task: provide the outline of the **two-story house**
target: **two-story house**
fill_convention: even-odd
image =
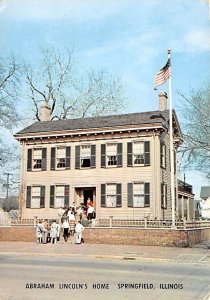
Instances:
[[[109,216],[127,218],[171,219],[170,170],[169,137],[169,112],[167,108],[167,94],[162,92],[159,96],[159,110],[155,111],[88,118],[50,121],[50,109],[46,103],[41,108],[41,122],[37,122],[17,133],[14,137],[21,142],[21,180],[20,203],[22,218],[32,218],[36,216],[40,218],[53,218],[57,217],[59,207],[69,206],[75,201],[77,206],[82,201],[85,205],[89,197],[93,200],[97,218]],[[182,140],[182,135],[175,111],[173,111],[174,156]],[[177,182],[175,182],[175,189],[177,192]]]

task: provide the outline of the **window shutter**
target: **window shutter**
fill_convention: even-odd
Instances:
[[[165,185],[165,208],[167,208],[167,185]],[[176,198],[175,197],[175,199],[176,199]]]
[[[75,169],[80,169],[80,146],[76,146],[75,149]]]
[[[164,150],[164,154],[165,166],[165,170],[167,166],[166,154],[167,152],[166,148],[166,145],[165,145]]]
[[[161,208],[164,208],[164,185],[165,184],[161,183]]]
[[[80,146],[76,146],[75,149],[75,169],[80,169]]]
[[[163,165],[163,145],[161,141],[160,142],[160,167],[164,166]]]
[[[46,170],[47,162],[47,158],[46,160],[47,156],[47,150],[48,149],[44,148],[42,150],[42,157],[41,170],[44,171]]]
[[[132,147],[133,149],[133,145],[130,141],[128,144],[127,142],[127,166],[130,167],[128,166],[133,166],[133,152]]]
[[[44,208],[45,206],[45,186],[41,186],[40,189],[40,208]]]
[[[50,208],[54,208],[55,193],[55,186],[50,186]]]
[[[144,143],[144,147],[145,161],[145,165],[150,165],[150,141],[145,141]]]
[[[51,167],[50,168],[51,170],[55,170],[55,164],[56,152],[56,148],[54,147],[52,148],[51,149]]]
[[[91,145],[91,156],[90,167],[93,168],[96,166],[96,145]]]
[[[174,172],[176,175],[176,151],[174,151]]]
[[[101,167],[104,167],[105,169],[106,165],[106,144],[101,144]]]
[[[117,146],[117,165],[118,167],[122,167],[122,143],[118,143]]]
[[[26,208],[31,208],[31,186],[27,186],[27,190],[26,201]]]
[[[64,205],[65,207],[69,207],[69,185],[67,185],[65,186],[65,190]]]
[[[145,183],[144,186],[144,203],[145,207],[149,207],[150,205],[150,183]]]
[[[123,206],[122,205],[122,199],[121,188],[121,184],[116,184],[117,196],[116,206],[119,207]]]
[[[32,171],[32,149],[28,149],[27,165],[27,171]]]
[[[70,156],[71,148],[72,147],[66,147],[66,164],[65,169],[70,169],[70,158],[71,154]]]
[[[101,207],[106,207],[106,185],[105,184],[101,184]]]
[[[128,183],[127,186],[127,195],[128,203],[128,207],[133,207],[133,183]]]

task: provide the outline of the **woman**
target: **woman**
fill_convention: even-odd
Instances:
[[[70,236],[74,236],[75,224],[75,217],[73,212],[71,210],[71,214],[69,216],[69,221],[70,229],[69,227],[70,231]]]
[[[57,242],[57,227],[56,220],[53,220],[53,223],[51,225],[50,236],[52,245],[53,243],[56,244]]]
[[[69,223],[67,219],[64,219],[62,226],[63,230],[64,241],[67,242],[69,233]]]
[[[81,244],[82,237],[82,233],[84,230],[84,228],[80,221],[79,220],[75,228],[76,237],[75,240],[75,244]]]
[[[36,237],[37,243],[42,243],[42,235],[44,231],[44,226],[41,219],[40,221],[39,219],[38,225],[37,223],[36,233]]]

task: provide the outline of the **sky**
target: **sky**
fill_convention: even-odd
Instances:
[[[181,124],[181,116],[179,112],[180,100],[178,94],[179,90],[186,94],[193,88],[198,89],[209,77],[210,64],[209,53],[210,49],[209,14],[209,0],[109,0],[103,1],[97,0],[0,0],[0,50],[1,56],[7,56],[11,53],[32,63],[36,63],[40,55],[40,48],[53,47],[61,49],[74,46],[74,52],[79,63],[81,70],[96,69],[105,69],[115,77],[119,77],[124,87],[125,95],[129,102],[127,112],[136,112],[158,110],[158,92],[163,91],[168,92],[168,84],[163,84],[158,91],[154,91],[153,84],[155,75],[165,64],[167,60],[167,49],[171,48],[173,106],[176,110]],[[199,198],[200,186],[209,184],[198,172],[186,171],[186,181],[192,185],[197,198]],[[182,172],[179,179],[183,179]]]

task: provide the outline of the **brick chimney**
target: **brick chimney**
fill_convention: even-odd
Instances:
[[[159,96],[159,111],[163,111],[167,110],[167,99],[168,97],[166,92],[160,92],[158,96]]]
[[[49,104],[47,102],[43,102],[40,108],[40,121],[50,121],[51,118],[50,117],[51,108]]]

